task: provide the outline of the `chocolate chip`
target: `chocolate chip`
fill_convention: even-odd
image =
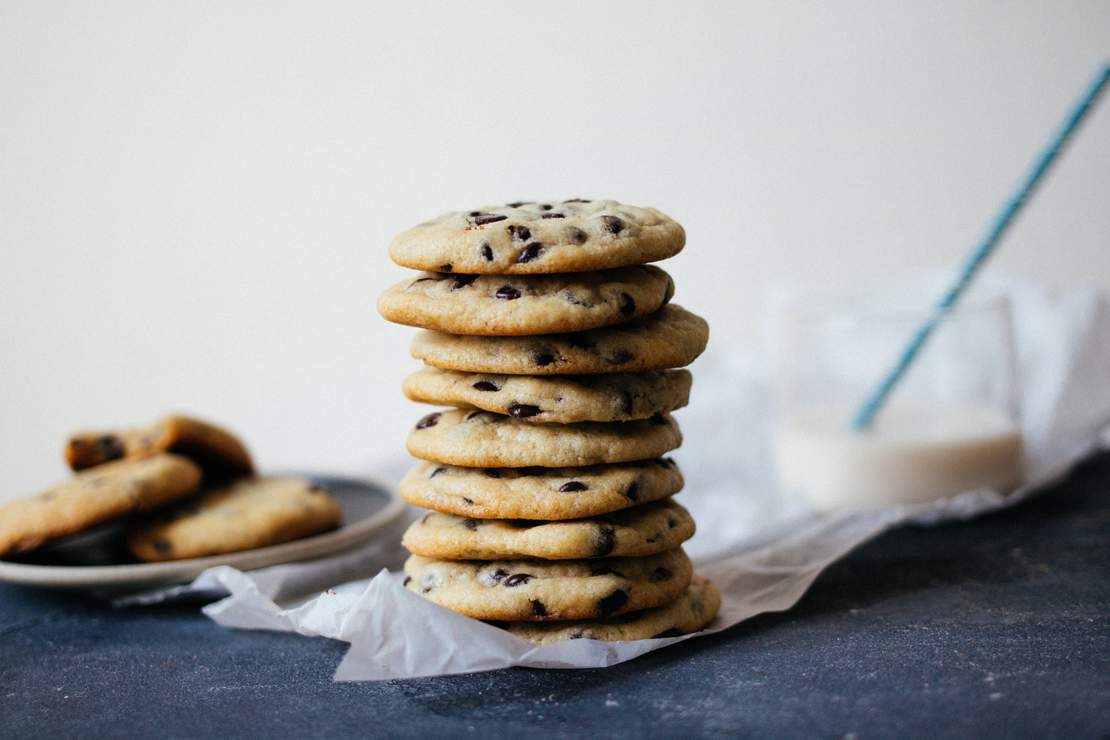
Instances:
[[[531,237],[530,229],[526,226],[517,224],[508,225],[508,231],[513,241],[527,242]]]
[[[96,438],[94,442],[98,455],[106,461],[111,460],[115,460],[123,457],[125,453],[123,442],[117,435],[111,434],[106,434]]]
[[[570,242],[581,245],[588,241],[589,237],[588,233],[578,227],[568,226],[565,230],[566,239]]]
[[[473,383],[472,386],[476,390],[488,392],[497,392],[501,390],[497,385],[490,381],[483,380]]]
[[[541,409],[537,406],[533,405],[517,403],[513,403],[508,408],[509,415],[518,418],[528,418],[533,417],[541,413]]]
[[[660,426],[663,425],[667,425],[667,420],[662,413],[656,413],[650,417],[650,424]]]
[[[588,199],[574,198],[573,199],[569,199],[562,201],[565,203],[589,203],[592,201]]]
[[[479,525],[477,521],[473,519],[467,518],[462,521],[462,525],[469,530],[476,531]]]
[[[517,202],[508,203],[506,207],[518,208],[524,205],[532,203],[531,201],[515,201]]]
[[[429,476],[429,479],[433,478],[442,473],[446,471],[446,467],[438,466],[432,472]]]
[[[418,421],[415,427],[418,430],[424,429],[435,426],[442,414],[439,411],[425,416]]]
[[[596,576],[613,575],[621,578],[625,578],[624,574],[617,570],[608,566],[600,566],[591,570],[591,575]]]
[[[487,477],[494,478],[500,478],[501,474],[499,470],[491,468],[486,468],[483,472]]]
[[[533,599],[530,603],[532,610],[534,616],[547,616],[547,611],[545,605],[541,601]]]
[[[492,247],[487,243],[483,243],[480,248],[480,253],[483,258],[487,261],[492,261],[494,257]]]
[[[510,285],[506,285],[499,287],[495,294],[496,298],[503,300],[513,300],[521,298],[521,292],[516,288]]]
[[[636,311],[636,304],[632,296],[627,293],[621,292],[620,312],[622,316],[630,316]]]
[[[502,569],[497,569],[489,576],[492,581],[499,583],[509,575],[509,571]]]
[[[464,496],[463,498],[462,496],[462,501],[467,505],[473,505],[474,501],[473,500],[469,498]]]
[[[619,365],[624,364],[632,360],[634,357],[633,353],[624,349],[618,349],[604,356],[604,359],[611,364]]]
[[[412,581],[412,577],[410,576],[406,576],[403,581],[403,586],[407,587],[411,582]]]
[[[639,489],[638,482],[633,482],[625,492],[625,497],[632,501],[637,501],[639,497]]]
[[[152,543],[154,550],[159,554],[163,556],[168,556],[173,553],[173,548],[170,542],[164,539],[155,539]]]
[[[669,528],[674,529],[677,525],[677,520],[673,517],[668,516],[666,521]]]
[[[565,215],[560,213],[545,213],[541,215],[541,219],[565,218]]]
[[[680,636],[684,633],[682,631],[676,628],[670,628],[663,631],[653,637],[652,639],[656,639],[676,637]]]
[[[448,273],[452,272],[453,267],[451,263],[445,263],[439,267],[439,271],[442,272]]]
[[[457,290],[472,284],[477,279],[478,275],[457,275],[454,279],[450,288],[452,290]]]
[[[473,226],[482,226],[487,224],[506,220],[508,217],[504,215],[474,211],[467,215]]]
[[[612,615],[628,602],[629,597],[626,591],[619,589],[609,595],[599,600],[598,605],[599,616],[604,617]]]
[[[616,542],[615,529],[610,526],[601,525],[598,529],[595,545],[594,555],[599,557],[610,554],[614,549]]]
[[[583,491],[588,489],[587,485],[579,481],[568,481],[559,487],[558,491],[565,493]]]
[[[546,366],[551,364],[556,360],[554,355],[550,350],[542,349],[534,351],[532,359],[537,366]]]
[[[515,587],[519,585],[525,584],[534,578],[533,575],[525,573],[518,573],[512,575],[505,579],[503,585],[507,587]]]
[[[540,242],[533,242],[525,247],[520,253],[517,260],[518,263],[527,263],[532,261],[539,257],[544,252],[544,245]]]
[[[658,567],[653,571],[651,579],[654,581],[662,581],[670,579],[673,575],[671,571],[663,567]]]
[[[602,215],[600,219],[606,231],[612,234],[619,234],[625,227],[625,222],[616,216],[606,215]]]
[[[563,292],[563,296],[569,303],[586,307],[591,307],[593,304],[589,301],[580,297],[579,295],[572,290],[568,289]]]
[[[586,333],[567,334],[565,340],[567,343],[576,348],[590,350],[596,345],[593,342]]]
[[[545,203],[539,206],[542,211],[548,211],[552,210],[553,206]]]

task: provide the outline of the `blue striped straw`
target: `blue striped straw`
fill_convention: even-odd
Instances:
[[[852,429],[857,432],[866,430],[940,322],[955,305],[987,258],[991,255],[1001,238],[1036,186],[1085,117],[1110,79],[1110,65],[1104,65],[1045,149],[1037,159],[1014,194],[1009,199],[995,219],[986,235],[967,257],[955,281],[942,295],[929,317],[913,334],[893,367],[861,406],[852,421]]]

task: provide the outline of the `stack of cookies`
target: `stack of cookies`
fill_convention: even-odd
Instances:
[[[670,302],[675,286],[667,272],[645,264],[675,255],[685,244],[683,227],[658,211],[607,201],[524,202],[447,214],[397,236],[389,251],[395,263],[425,272],[390,288],[380,299],[379,310],[390,321],[424,328],[412,343],[412,354],[427,366],[405,379],[404,392],[412,400],[454,407],[423,416],[410,434],[407,450],[421,460],[401,482],[401,495],[409,502],[432,510],[405,533],[407,588],[462,614],[499,623],[513,633],[539,644],[573,638],[628,640],[682,634],[699,630],[714,617],[721,601],[715,587],[695,574],[681,546],[696,530],[690,514],[671,497],[683,487],[682,475],[667,454],[681,443],[681,433],[670,412],[687,404],[692,375],[684,368],[704,350],[709,330],[704,320]]]

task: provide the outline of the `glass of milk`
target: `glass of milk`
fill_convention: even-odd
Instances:
[[[927,318],[919,306],[930,306],[929,298],[908,293],[881,301],[846,298],[793,301],[782,312],[777,371],[776,471],[783,491],[801,496],[817,509],[856,508],[927,501],[985,487],[1006,493],[1022,481],[1022,437],[1019,424],[1019,389],[1009,301],[1002,297],[961,305],[945,318],[866,432],[855,432],[849,426],[854,413],[897,358],[914,329]]]

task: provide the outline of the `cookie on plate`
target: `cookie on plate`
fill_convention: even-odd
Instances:
[[[478,619],[535,621],[604,618],[665,604],[677,598],[689,585],[692,575],[691,562],[680,548],[659,554],[640,558],[613,558],[597,560],[540,561],[532,560],[464,561],[435,560],[413,555],[405,563],[406,587],[440,605]]]
[[[410,525],[401,543],[411,553],[427,557],[452,560],[473,559],[487,560],[531,558],[554,560],[606,557],[630,557],[651,555],[676,548],[695,533],[694,521],[685,508],[669,499],[631,508],[596,518],[549,522],[524,520],[484,520],[432,512]]]
[[[656,414],[675,410],[687,405],[692,376],[687,370],[653,371],[631,374],[541,377],[449,371],[433,368],[424,368],[406,377],[402,389],[410,399],[431,404],[478,408],[491,412],[539,422],[570,423],[584,421],[625,421],[649,418]]]
[[[709,335],[708,325],[702,318],[676,305],[670,304],[654,314],[625,324],[578,333],[527,337],[492,337],[464,336],[428,331],[418,332],[411,344],[411,356],[433,367],[466,372],[541,375],[590,374],[658,370],[682,367],[691,363],[704,351]]]
[[[382,294],[378,304],[380,315],[392,322],[463,335],[510,336],[582,331],[624,322],[656,311],[670,300],[675,289],[668,273],[654,266],[637,266],[591,273],[527,276],[473,275],[441,273],[424,273],[418,278],[409,278],[395,285]]]
[[[202,471],[188,459],[177,455],[164,453],[140,459],[111,462],[80,473],[70,479],[32,497],[16,500],[0,506],[0,555],[30,551],[51,540],[79,533],[101,523],[117,519],[133,512],[151,509],[191,494],[200,486]]]
[[[679,598],[669,604],[603,621],[537,622],[515,622],[502,625],[510,633],[536,644],[547,644],[569,639],[588,639],[618,641],[674,637],[699,631],[711,622],[720,608],[721,599],[719,591],[704,577],[694,575],[688,588]]]
[[[658,457],[681,445],[682,437],[677,424],[669,414],[660,414],[645,420],[606,423],[584,422],[573,424],[540,424],[488,412],[452,409],[426,415],[418,421],[408,439],[407,449],[413,456],[434,462],[471,467],[574,467],[642,460]]]
[[[612,200],[571,199],[562,201],[520,202],[449,213],[404,232],[395,238],[390,247],[390,256],[398,265],[421,270],[481,274],[530,274],[593,271],[657,261],[677,254],[685,245],[685,233],[680,225],[655,209],[625,205]]]
[[[65,449],[65,459],[72,469],[78,471],[118,459],[147,457],[162,452],[174,452],[188,457],[196,462],[210,479],[238,475],[250,475],[253,471],[253,464],[249,453],[243,443],[232,433],[213,424],[183,415],[168,415],[149,425],[124,430],[80,433],[70,437]]]
[[[400,496],[414,505],[467,518],[494,519],[559,520],[603,515],[642,503],[659,500],[679,492],[683,486],[683,478],[676,464],[669,457],[644,461],[579,468],[468,468],[421,461],[407,473],[400,484]]]
[[[128,533],[128,546],[135,556],[144,561],[161,561],[203,557],[242,551],[291,541],[339,527],[342,513],[337,502],[322,488],[302,479],[294,478],[262,477],[240,479],[224,486],[207,490],[197,497],[167,510],[156,512],[149,520],[133,524]]]

